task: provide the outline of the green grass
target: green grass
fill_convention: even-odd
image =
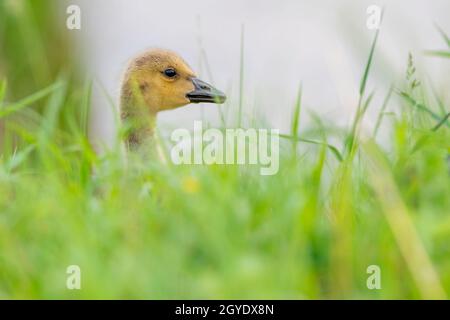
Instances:
[[[300,88],[293,110],[291,134],[282,136],[280,172],[273,176],[260,176],[258,168],[251,166],[177,166],[155,162],[142,163],[139,159],[123,159],[119,130],[115,146],[100,154],[96,153],[89,142],[87,128],[92,82],[81,83],[65,68],[36,66],[36,77],[29,80],[11,69],[0,85],[0,298],[264,298],[340,298],[387,299],[446,298],[450,291],[450,162],[449,103],[422,83],[418,87],[411,59],[405,81],[386,92],[373,136],[360,139],[361,123],[368,108],[372,108],[372,93],[365,92],[376,49],[374,39],[367,63],[361,70],[360,102],[353,123],[339,135],[317,119],[312,135],[298,125],[304,114]],[[66,289],[66,267],[79,264],[82,274],[82,290]],[[366,268],[377,264],[381,269],[381,290],[368,290]],[[375,137],[383,127],[390,129],[390,144],[378,143]],[[19,53],[36,45],[34,41],[13,47]],[[3,21],[16,24],[20,17],[0,20],[0,30],[5,30]],[[0,61],[13,61],[0,51]],[[237,109],[241,112],[245,105],[240,102]]]

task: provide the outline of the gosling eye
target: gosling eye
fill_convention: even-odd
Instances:
[[[163,73],[164,75],[169,78],[173,78],[177,76],[177,73],[175,69],[171,68],[168,68],[163,71]]]

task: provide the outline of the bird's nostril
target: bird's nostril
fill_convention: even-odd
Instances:
[[[210,91],[210,88],[208,86],[202,85],[201,84],[201,88],[204,90]]]

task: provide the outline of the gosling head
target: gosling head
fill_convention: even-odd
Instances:
[[[152,49],[134,58],[130,63],[124,77],[121,90],[121,117],[129,126],[126,139],[128,147],[135,149],[151,138],[154,130],[156,114],[161,111],[177,108],[192,103],[223,103],[226,99],[226,95],[209,84],[197,78],[196,74],[182,58],[172,51],[160,49]]]
[[[197,78],[196,74],[182,58],[172,51],[160,49],[152,49],[140,55],[132,60],[127,70],[122,88],[122,102],[128,102],[133,99],[136,104],[140,99],[140,104],[143,103],[149,112],[154,113],[166,110],[173,109],[192,103],[223,103],[227,97],[223,93],[207,83]],[[130,108],[134,106],[127,106]]]

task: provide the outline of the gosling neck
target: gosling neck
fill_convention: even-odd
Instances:
[[[123,90],[121,98],[121,118],[126,130],[125,141],[127,149],[131,151],[144,150],[142,149],[149,150],[153,144],[155,135],[157,114],[156,109],[149,106],[141,99],[134,97],[128,90]]]
[[[129,130],[126,136],[126,140],[127,148],[132,151],[147,149],[152,146],[155,138],[156,122],[156,113],[146,113],[148,114],[134,115],[127,118],[126,121],[127,125],[129,125],[128,130]]]

